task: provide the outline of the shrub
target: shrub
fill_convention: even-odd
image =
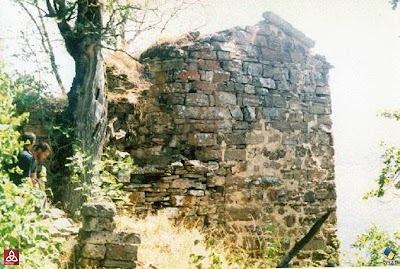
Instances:
[[[20,252],[20,264],[25,268],[45,268],[50,264],[57,264],[60,253],[60,244],[51,241],[49,232],[45,221],[41,215],[36,213],[37,208],[40,208],[40,204],[43,200],[43,195],[40,191],[33,188],[29,182],[29,179],[25,179],[23,183],[18,186],[11,182],[5,168],[8,165],[16,161],[16,155],[21,146],[18,140],[20,133],[16,130],[27,118],[28,114],[16,115],[16,108],[13,99],[17,93],[21,91],[26,85],[20,83],[16,85],[13,81],[7,74],[2,71],[2,67],[0,66],[0,111],[0,221],[0,245],[5,249],[18,249]],[[3,251],[0,251],[0,260],[3,260]]]

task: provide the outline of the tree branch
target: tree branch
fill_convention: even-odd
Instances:
[[[66,91],[61,78],[60,73],[59,75],[57,64],[56,64],[54,51],[45,25],[43,19],[43,17],[41,13],[41,10],[38,5],[33,5],[37,8],[38,16],[39,14],[40,25],[28,8],[25,6],[23,2],[19,1],[17,1],[17,2],[20,6],[30,18],[39,33],[41,38],[41,42],[44,52],[48,55],[50,59],[50,63],[52,71],[60,88],[63,95],[66,95]]]
[[[314,236],[319,230],[323,224],[327,219],[329,215],[334,211],[330,209],[323,216],[318,219],[308,232],[301,240],[297,242],[289,252],[289,253],[284,256],[279,263],[278,262],[277,268],[285,268],[289,267],[289,263],[298,253]]]
[[[115,48],[109,47],[102,45],[101,47],[105,49],[110,50],[116,52],[121,52],[125,54],[132,59],[138,62],[140,61],[138,60],[140,59],[136,58],[130,54],[126,51],[122,49]]]

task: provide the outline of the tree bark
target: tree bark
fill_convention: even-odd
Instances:
[[[86,171],[90,171],[93,167],[94,163],[101,158],[105,136],[107,121],[107,109],[106,88],[104,64],[101,51],[101,43],[102,23],[101,4],[99,0],[76,0],[76,19],[73,26],[70,25],[71,12],[67,7],[65,0],[60,0],[54,1],[46,0],[47,5],[50,16],[55,16],[58,20],[58,27],[64,39],[66,48],[68,52],[73,58],[75,62],[75,75],[72,86],[68,94],[68,106],[65,112],[68,123],[74,130],[74,139],[82,152],[91,157],[90,161],[86,163]],[[69,211],[76,211],[80,206],[83,201],[84,194],[74,192],[75,186],[67,184],[64,202],[69,205]],[[82,183],[91,184],[94,175],[90,173],[85,173],[81,179]]]
[[[107,122],[107,105],[105,75],[104,64],[101,52],[101,46],[95,42],[87,42],[88,44],[81,52],[75,51],[75,66],[76,72],[70,92],[68,94],[69,105],[66,111],[67,117],[73,123],[75,140],[78,144],[82,152],[91,157],[90,161],[86,163],[86,170],[89,171],[93,168],[95,161],[100,160],[102,154],[105,137]],[[77,186],[73,184],[68,184],[65,199],[69,212],[75,212],[85,201],[85,193],[74,190]],[[85,173],[81,179],[81,183],[90,184],[98,175],[89,173]]]
[[[69,105],[68,109],[69,117],[72,117],[75,123],[75,138],[79,143],[83,152],[92,157],[92,160],[97,160],[101,157],[107,122],[107,106],[105,80],[103,61],[99,45],[91,44],[86,48],[85,52],[81,54],[75,65],[76,73],[71,90],[68,95],[69,97]]]

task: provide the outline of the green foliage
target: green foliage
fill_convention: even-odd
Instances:
[[[368,254],[364,257],[360,257],[358,254],[357,266],[379,266],[396,264],[400,264],[400,255],[396,255],[393,260],[388,260],[383,254],[384,250],[388,247],[392,249],[395,253],[400,254],[400,231],[391,236],[386,232],[379,230],[376,226],[372,226],[371,228],[361,235],[360,235],[352,246],[354,248]]]
[[[69,162],[66,166],[70,168],[71,172],[71,182],[78,184],[77,191],[82,191],[86,199],[87,200],[94,199],[98,200],[99,199],[126,201],[125,196],[121,189],[123,184],[119,182],[119,178],[125,177],[129,178],[134,169],[133,161],[128,153],[119,151],[115,149],[106,148],[100,161],[95,161],[91,167],[92,158],[83,152],[77,147],[75,147],[73,156],[68,158]],[[92,175],[92,182],[86,182],[82,179],[87,177],[88,175]]]
[[[391,0],[389,1],[392,6],[392,9],[395,10],[397,8],[399,1],[400,0]]]
[[[3,165],[12,163],[15,159],[16,153],[20,147],[18,140],[19,136],[19,132],[15,129],[23,123],[27,118],[29,114],[25,113],[19,116],[16,115],[16,107],[14,103],[13,104],[13,99],[17,93],[21,92],[23,86],[19,85],[16,85],[7,74],[2,71],[2,66],[0,65],[0,136],[0,149],[1,147],[0,156],[0,173],[4,172]]]
[[[15,160],[15,156],[21,146],[18,141],[19,134],[16,130],[19,125],[28,117],[27,113],[17,117],[15,104],[13,102],[13,98],[27,86],[22,83],[16,83],[6,74],[2,71],[0,66],[0,101],[2,105],[0,107],[0,213],[0,244],[3,249],[19,249],[21,262],[26,268],[45,268],[48,264],[53,263],[58,264],[60,253],[60,243],[51,242],[49,238],[49,232],[42,216],[36,213],[35,209],[39,208],[43,200],[43,193],[32,187],[28,179],[18,186],[11,182],[4,166]],[[0,251],[0,260],[2,260],[3,251]]]
[[[390,261],[383,255],[383,251],[388,247],[394,250],[398,255],[400,252],[400,232],[390,235],[386,232],[380,230],[375,226],[373,226],[364,233],[365,234],[360,235],[352,246],[354,249],[361,250],[366,254],[363,258],[358,254],[359,257],[357,263],[358,266],[371,266],[394,265],[398,264],[400,261],[400,256],[396,255],[395,259]],[[400,174],[400,148],[394,146],[388,147],[384,144],[382,145],[386,147],[384,154],[381,156],[383,163],[383,167],[377,180],[378,188],[370,191],[365,194],[363,198],[368,199],[372,197],[382,197],[390,189],[400,189],[400,184],[399,180]],[[400,119],[400,110],[389,110],[381,113],[381,116],[399,121]],[[398,1],[392,1],[393,7],[396,8]]]
[[[0,241],[3,249],[19,249],[21,262],[27,268],[46,268],[50,263],[55,264],[59,264],[59,258],[61,254],[61,243],[52,241],[50,237],[50,233],[48,229],[48,225],[40,214],[35,211],[40,208],[44,197],[42,192],[32,187],[28,179],[18,186],[14,184],[6,177],[3,174],[0,179]],[[3,252],[0,252],[0,259],[2,259]]]
[[[383,169],[382,167],[378,180],[377,178],[378,187],[376,190],[372,190],[366,193],[363,198],[367,199],[371,197],[382,197],[388,189],[393,188],[400,189],[400,183],[399,179],[400,173],[400,148],[392,146],[386,148],[384,153],[381,157],[383,161]]]
[[[382,112],[379,115],[386,118],[390,119],[394,119],[398,121],[400,120],[400,110],[386,110]]]
[[[366,199],[373,197],[382,197],[388,189],[400,189],[400,183],[399,179],[400,175],[400,148],[395,146],[388,147],[384,143],[381,145],[385,147],[385,152],[381,157],[383,164],[383,168],[382,168],[378,179],[376,180],[378,184],[378,188],[370,191],[365,194],[363,198]],[[398,120],[400,120],[400,110],[388,110],[381,113],[380,115],[387,118]]]

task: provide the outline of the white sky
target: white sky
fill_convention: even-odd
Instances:
[[[393,11],[387,0],[276,0],[272,1],[260,0],[219,0],[204,8],[189,12],[182,17],[182,22],[175,26],[172,34],[205,24],[200,30],[204,34],[240,25],[253,25],[262,20],[261,14],[267,10],[272,11],[279,15],[316,42],[315,52],[324,55],[334,67],[330,73],[330,81],[333,103],[333,114],[336,160],[336,178],[338,194],[338,219],[339,235],[345,250],[355,237],[373,222],[386,229],[400,228],[398,222],[398,211],[391,201],[374,200],[369,202],[361,201],[361,196],[374,186],[374,179],[378,174],[380,165],[379,156],[382,151],[378,146],[381,139],[400,145],[400,124],[375,117],[379,110],[389,108],[400,108],[400,92],[398,88],[400,84],[400,10]],[[10,16],[10,9],[1,0],[0,19],[3,24],[11,25],[15,31],[16,22],[21,22],[21,18]],[[72,78],[71,65],[65,59],[61,65],[64,77]],[[4,37],[4,27],[0,35]],[[23,28],[25,23],[18,23]]]

